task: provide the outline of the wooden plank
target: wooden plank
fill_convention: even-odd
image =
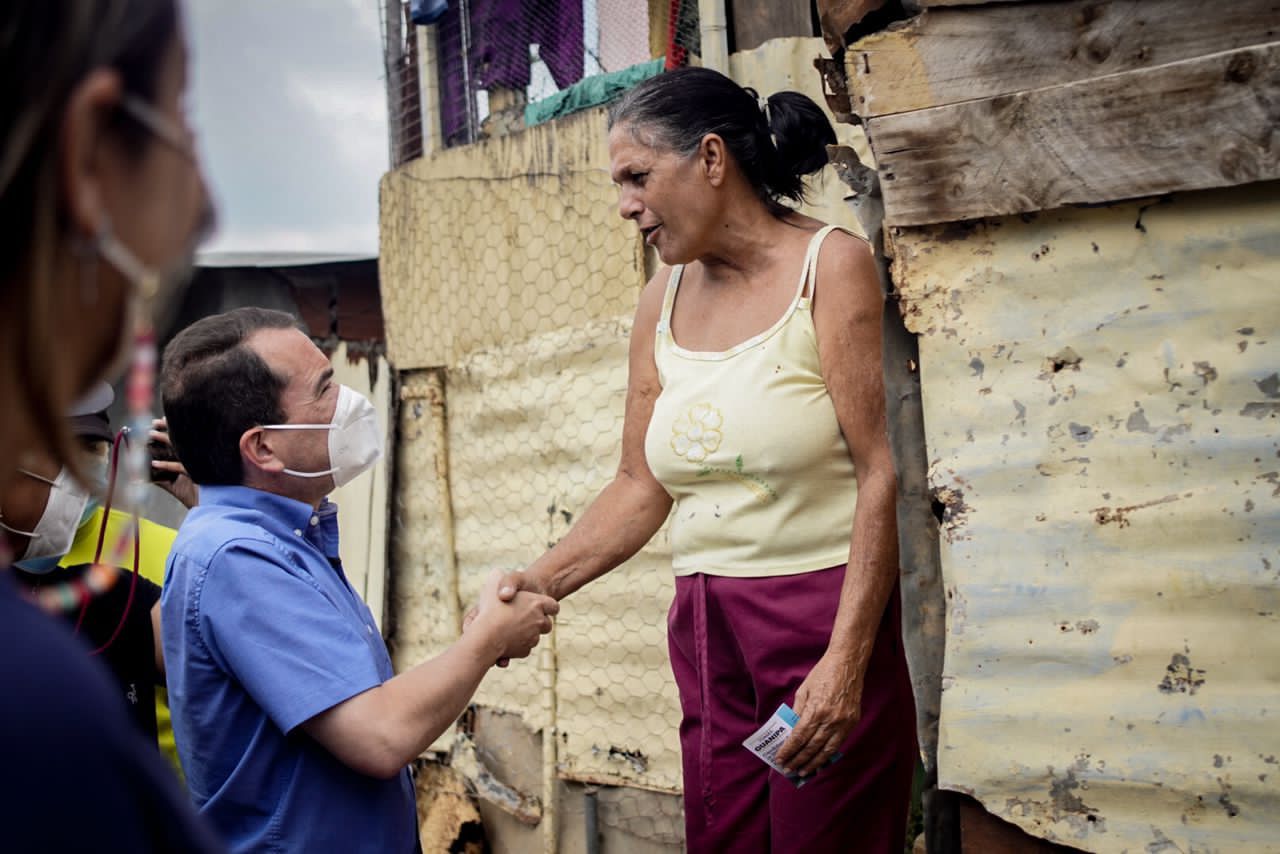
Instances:
[[[1211,14],[1202,0],[1055,0],[1043,3],[935,10],[916,18],[898,30],[879,33],[854,43],[845,57],[855,113],[867,118],[1054,85],[1164,64],[1280,39],[1280,0],[1234,0],[1230,14]]]
[[[1161,66],[1067,85],[871,119],[866,128],[879,169],[888,225],[919,225],[1040,210],[1078,203],[1091,203],[1280,178],[1280,41]]]
[[[733,33],[733,49],[737,51],[753,49],[772,38],[814,35],[808,0],[734,0],[731,5],[732,12],[730,25]]]

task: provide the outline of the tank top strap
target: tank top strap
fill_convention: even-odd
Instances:
[[[827,236],[834,231],[839,230],[864,242],[868,242],[862,236],[843,226],[837,225],[826,225],[815,234],[809,244],[806,254],[800,283],[797,292],[797,300],[807,297],[812,299],[816,290],[816,275],[818,258],[821,247]]]
[[[659,335],[670,329],[672,313],[680,280],[684,269],[684,264],[673,266],[666,289],[660,316],[657,327]]]

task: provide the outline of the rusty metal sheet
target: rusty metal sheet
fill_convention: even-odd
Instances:
[[[1040,837],[1099,852],[1280,852],[1280,551],[1280,184],[1270,183],[1151,201],[893,232],[894,272],[908,326],[918,334],[931,485],[942,520],[941,560],[948,604],[939,759],[940,786],[972,794],[992,813]]]

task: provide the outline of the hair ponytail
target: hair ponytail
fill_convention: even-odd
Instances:
[[[609,111],[609,128],[625,124],[647,143],[687,156],[694,152],[708,133],[718,134],[763,202],[778,214],[782,198],[801,203],[805,197],[804,178],[827,164],[826,145],[836,143],[835,133],[823,110],[809,97],[794,91],[780,92],[761,100],[755,90],[741,86],[719,72],[699,67],[686,67],[649,78],[628,91]]]
[[[821,108],[809,97],[795,91],[782,91],[767,98],[769,126],[775,147],[785,169],[799,180],[822,169],[828,162],[827,145],[836,144],[835,132]]]

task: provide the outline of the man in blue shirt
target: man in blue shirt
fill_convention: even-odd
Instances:
[[[407,765],[458,717],[489,667],[501,659],[528,655],[558,609],[553,599],[525,593],[509,604],[498,601],[496,571],[482,597],[479,613],[459,642],[439,656],[397,676],[368,607],[352,592],[338,560],[337,509],[324,496],[367,469],[381,453],[381,435],[372,406],[363,396],[333,382],[329,361],[287,314],[260,309],[241,309],[197,321],[166,347],[162,377],[164,408],[176,453],[200,489],[200,502],[181,527],[171,553],[162,600],[162,631],[175,736],[191,795],[235,852],[412,852],[418,847],[414,795]]]

